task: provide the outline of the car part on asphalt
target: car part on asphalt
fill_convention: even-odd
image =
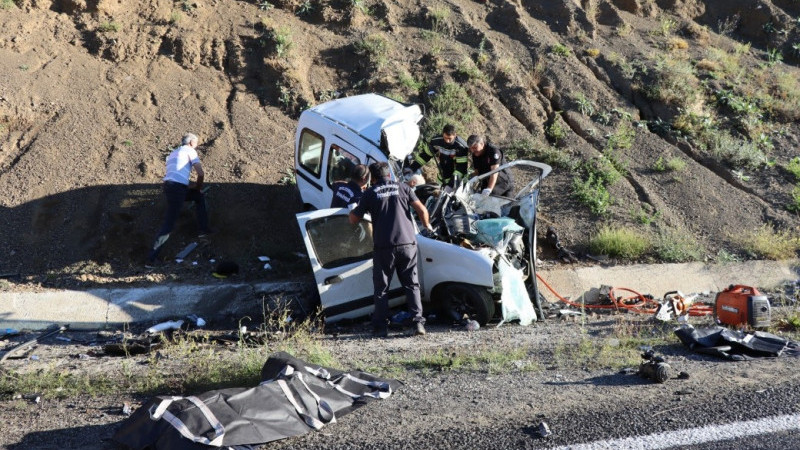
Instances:
[[[36,344],[42,340],[53,335],[64,331],[68,329],[70,325],[54,325],[48,329],[42,334],[33,339],[29,340],[7,350],[4,355],[0,359],[0,363],[8,359],[17,356],[11,356]]]
[[[641,377],[649,379],[658,383],[664,383],[669,377],[670,371],[671,369],[662,356],[656,356],[653,350],[651,348],[641,355],[645,361],[640,364],[638,373]]]

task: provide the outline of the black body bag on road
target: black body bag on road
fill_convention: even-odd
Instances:
[[[189,450],[228,447],[247,450],[251,446],[307,433],[312,430],[317,430],[370,401],[389,397],[400,386],[398,381],[380,379],[367,373],[356,371],[346,372],[307,363],[281,351],[271,356],[262,369],[262,383],[252,388],[234,388],[210,391],[196,396],[182,397],[156,397],[138,409],[124,421],[113,437],[114,441],[129,449],[154,449]]]

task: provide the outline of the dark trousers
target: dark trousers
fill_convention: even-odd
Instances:
[[[513,183],[507,179],[502,176],[498,176],[498,178],[491,192],[491,195],[496,196],[510,197],[513,193],[512,191],[513,187]],[[488,179],[484,179],[482,183],[482,188],[485,189],[488,184]],[[502,175],[502,171],[500,174]]]
[[[405,293],[407,306],[415,322],[425,322],[422,312],[422,308],[417,269],[417,244],[408,244],[391,247],[374,249],[373,264],[373,276],[375,309],[372,319],[373,328],[386,328],[389,313],[388,300],[388,292],[395,270]]]
[[[167,202],[167,208],[164,221],[148,257],[148,261],[155,261],[161,249],[166,242],[176,222],[184,202],[189,201],[195,202],[198,225],[200,232],[209,231],[208,220],[204,194],[200,191],[196,189],[190,189],[185,185],[167,180],[163,185],[163,189]]]

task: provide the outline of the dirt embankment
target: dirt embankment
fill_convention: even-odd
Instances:
[[[292,137],[296,116],[305,106],[338,96],[377,91],[408,101],[430,103],[429,91],[439,92],[450,82],[462,87],[476,107],[476,114],[459,118],[460,134],[483,133],[505,147],[526,138],[551,159],[567,160],[547,182],[542,201],[543,220],[557,228],[566,244],[582,246],[602,222],[632,226],[650,234],[669,229],[691,237],[712,257],[721,249],[736,252],[736,235],[768,222],[789,230],[800,223],[789,210],[795,179],[787,168],[798,147],[798,55],[798,2],[780,1],[640,1],[456,1],[431,4],[412,1],[149,1],[20,0],[0,10],[0,80],[0,272],[135,275],[159,225],[164,204],[159,191],[165,155],[186,130],[201,136],[201,154],[212,188],[210,203],[212,224],[221,231],[197,253],[198,259],[235,258],[255,276],[261,276],[255,257],[264,254],[283,261],[281,277],[306,266],[294,253],[303,247],[292,215],[301,208],[293,186],[280,183],[292,165]],[[599,216],[573,196],[574,179],[588,176],[584,164],[612,163],[623,176],[607,188],[613,201]],[[186,210],[165,254],[174,254],[194,238],[192,210]],[[659,163],[678,157],[685,163],[680,170],[659,170]],[[714,151],[734,147],[746,154],[746,161]],[[725,141],[719,130],[730,130],[735,140]]]

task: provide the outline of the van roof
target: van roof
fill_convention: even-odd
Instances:
[[[382,95],[372,93],[336,99],[316,106],[310,109],[355,131],[378,146],[381,139],[381,130],[391,125],[406,122],[408,126],[412,126],[418,129],[417,123],[421,120],[422,114],[418,105],[405,105]]]

